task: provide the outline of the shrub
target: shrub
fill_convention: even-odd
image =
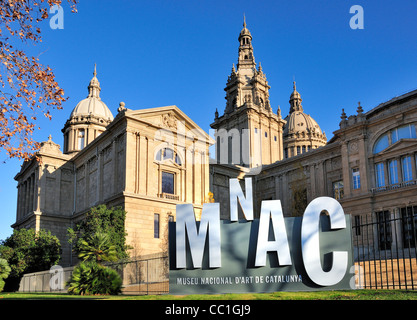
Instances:
[[[3,259],[0,258],[0,292],[3,290],[5,282],[4,281],[9,275],[11,271],[11,269],[7,262],[7,260]]]
[[[87,295],[94,295],[98,294],[103,295],[115,295],[121,293],[122,283],[122,279],[115,270],[103,266],[93,261],[86,261],[78,264],[74,269],[71,277],[67,284],[69,286],[68,291],[70,294]]]

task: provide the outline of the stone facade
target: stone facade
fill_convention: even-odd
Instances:
[[[252,177],[255,205],[255,215],[259,214],[261,200],[280,199],[285,216],[302,215],[307,204],[315,198],[321,196],[333,197],[340,201],[346,213],[352,215],[354,225],[362,217],[367,216],[368,221],[383,221],[383,215],[394,218],[417,213],[417,90],[407,93],[383,103],[365,113],[359,102],[356,115],[347,116],[343,110],[339,127],[328,142],[318,123],[305,113],[301,104],[301,95],[297,92],[295,84],[290,99],[290,112],[283,120],[282,142],[279,146],[283,152],[283,156],[277,161],[264,161],[258,166],[249,166],[244,163],[226,162],[218,153],[210,168],[210,189],[214,194],[215,201],[220,202],[222,218],[229,219],[229,178],[240,178],[244,189],[243,177]],[[218,123],[228,130],[223,136],[231,135],[230,132],[239,132],[239,127],[226,109],[222,117],[216,112],[212,128],[219,129]],[[392,228],[396,228],[395,234],[401,237],[403,231],[411,228],[410,224],[415,223],[415,218],[409,218],[408,225],[390,225],[385,227],[385,234],[381,231],[381,241],[386,241],[390,234],[394,234]],[[254,136],[268,134],[268,130],[255,124],[248,133],[252,142]],[[235,150],[230,138],[229,145],[223,146],[222,150]],[[281,111],[278,107],[277,116],[281,116]],[[259,154],[263,154],[261,145]]]
[[[85,117],[73,111],[63,130],[64,135],[84,128],[87,135],[83,137],[70,133],[63,154],[51,138],[43,144],[38,154],[39,162],[34,159],[24,163],[21,170],[15,178],[18,182],[18,199],[17,218],[13,228],[30,227],[51,230],[60,240],[63,247],[63,256],[62,265],[72,265],[71,251],[67,241],[67,228],[75,225],[91,207],[101,204],[112,206],[122,206],[127,212],[125,227],[128,234],[127,243],[133,247],[131,256],[159,252],[166,249],[166,237],[167,223],[171,216],[175,219],[175,205],[181,203],[194,203],[197,216],[201,212],[202,206],[208,197],[209,189],[209,146],[213,143],[212,139],[176,106],[171,106],[141,110],[129,110],[121,103],[116,116],[95,139],[87,139],[88,132],[92,132],[91,117]],[[90,114],[100,120],[100,113],[93,108]],[[83,143],[79,143],[78,139],[84,139]],[[77,117],[78,121],[71,121]]]
[[[121,103],[115,118],[100,98],[100,86],[95,71],[88,87],[89,93],[74,109],[64,127],[64,152],[51,139],[43,143],[37,156],[41,160],[25,162],[15,178],[18,183],[17,215],[14,228],[30,227],[48,229],[58,236],[63,246],[63,266],[71,264],[72,255],[66,236],[66,229],[78,222],[91,207],[100,204],[123,207],[127,212],[126,222],[127,242],[133,246],[131,256],[166,251],[167,222],[175,217],[176,204],[192,203],[198,216],[211,191],[220,206],[222,218],[229,219],[229,178],[252,177],[256,217],[262,200],[280,199],[286,216],[302,215],[307,204],[316,197],[329,196],[338,199],[347,213],[355,217],[368,216],[376,221],[382,215],[397,216],[406,213],[406,207],[417,210],[417,90],[404,94],[365,112],[360,104],[355,115],[347,116],[343,110],[339,127],[329,141],[317,122],[305,113],[295,83],[290,98],[290,113],[283,119],[280,108],[274,113],[269,101],[269,86],[261,66],[257,67],[253,53],[252,36],[245,24],[238,38],[239,51],[237,68],[233,67],[226,84],[226,105],[223,116],[216,110],[212,127],[216,132],[214,141],[176,106],[171,106],[140,110],[129,110]],[[209,159],[209,147],[216,141],[216,159]]]

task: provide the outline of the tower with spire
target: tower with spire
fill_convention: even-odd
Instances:
[[[285,122],[281,117],[280,112],[274,113],[269,100],[269,92],[270,88],[260,62],[257,67],[252,44],[252,36],[248,28],[244,16],[243,27],[238,37],[239,44],[237,65],[233,64],[231,73],[228,77],[225,89],[226,95],[226,104],[223,115],[219,116],[217,111],[215,121],[210,126],[216,130],[216,158],[218,163],[239,165],[251,168],[260,166],[262,164],[270,164],[283,159],[282,131]]]

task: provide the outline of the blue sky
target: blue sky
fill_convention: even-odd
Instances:
[[[64,29],[51,30],[48,20],[42,23],[43,43],[27,48],[33,55],[39,55],[41,62],[52,67],[59,83],[69,98],[62,110],[52,112],[53,120],[40,119],[38,123],[42,128],[33,135],[37,141],[46,141],[50,133],[55,143],[64,144],[61,130],[75,105],[87,96],[87,86],[91,78],[95,62],[102,90],[101,97],[115,116],[120,101],[124,101],[129,109],[141,109],[175,104],[208,133],[216,107],[222,115],[225,105],[225,84],[233,64],[238,60],[238,36],[242,28],[244,13],[252,37],[256,62],[261,62],[270,86],[270,99],[274,112],[280,104],[284,118],[288,113],[293,78],[303,99],[304,111],[315,119],[330,139],[338,128],[342,107],[348,115],[355,114],[358,100],[366,111],[392,98],[417,88],[417,2],[413,0],[390,1],[380,0],[283,0],[279,1],[215,0],[169,0],[138,1],[80,0],[77,14],[71,13],[69,6],[64,4]],[[0,240],[8,237],[12,231],[10,225],[15,222],[17,197],[15,176],[22,162],[12,159],[0,164],[0,199],[2,206],[0,213]],[[348,24],[353,15],[349,11],[352,5],[362,5],[364,12],[364,29],[352,30]],[[0,153],[0,161],[6,160],[6,154]]]

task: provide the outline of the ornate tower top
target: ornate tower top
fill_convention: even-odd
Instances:
[[[238,59],[237,69],[233,63],[232,70],[227,82],[225,90],[227,103],[226,104],[225,113],[228,114],[244,106],[251,108],[252,107],[258,107],[262,110],[268,112],[272,110],[270,106],[269,97],[269,86],[267,80],[260,63],[258,69],[256,68],[256,64],[253,52],[252,40],[252,36],[246,25],[246,20],[244,16],[243,28],[240,33],[238,38],[239,42]]]
[[[243,27],[239,34],[238,67],[233,66],[225,87],[226,97],[226,105],[223,116],[216,109],[214,122],[210,126],[216,130],[216,158],[219,163],[241,165],[251,168],[258,167],[263,164],[270,164],[283,158],[282,139],[282,130],[285,123],[281,116],[280,112],[276,113],[272,112],[269,99],[269,85],[261,64],[257,67],[253,53],[252,36],[246,25],[246,19],[244,16]]]
[[[252,36],[249,30],[247,29],[245,15],[244,18],[243,28],[240,33],[238,39],[240,43],[239,49],[238,70],[240,67],[245,68],[255,68],[256,65],[253,53],[253,48],[251,43],[252,39]]]
[[[97,76],[96,67],[96,63],[94,67],[93,77],[90,82],[88,86],[89,93],[87,97],[88,98],[96,98],[100,100],[100,95],[99,97],[100,90],[101,92],[100,84],[96,76]]]
[[[293,91],[290,97],[290,101],[289,99],[290,105],[290,113],[297,111],[303,112],[303,108],[301,104],[302,101],[301,96],[297,91],[296,88],[296,83],[297,82],[293,81]]]

